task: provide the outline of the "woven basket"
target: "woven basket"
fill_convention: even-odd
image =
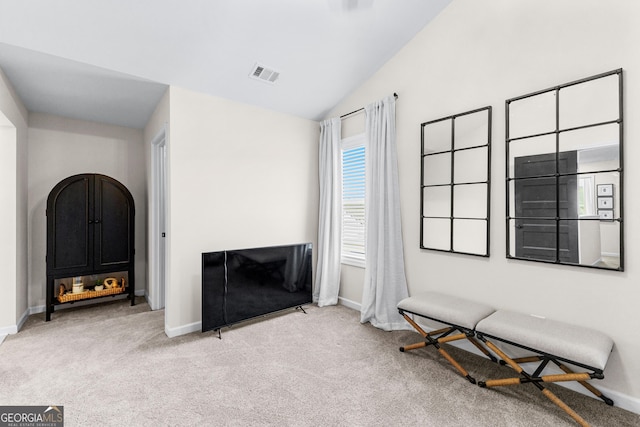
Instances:
[[[80,293],[74,293],[70,292],[63,295],[57,297],[58,301],[62,303],[87,299],[103,296],[120,294],[124,292],[125,288],[121,287],[116,288],[106,289],[100,291],[90,290],[85,291]]]

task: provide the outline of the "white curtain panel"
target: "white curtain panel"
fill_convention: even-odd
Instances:
[[[390,96],[365,107],[366,163],[366,196],[365,200],[366,220],[366,249],[365,278],[361,310],[361,323],[370,322],[373,326],[385,330],[393,330],[410,329],[410,325],[400,315],[396,307],[397,303],[408,296],[404,263],[400,208],[397,160],[395,120],[395,96]]]
[[[326,120],[321,123],[319,146],[319,176],[320,192],[317,271],[313,299],[320,307],[337,304],[339,290],[341,266],[342,205],[342,184],[340,139],[341,135],[341,121],[338,117]]]

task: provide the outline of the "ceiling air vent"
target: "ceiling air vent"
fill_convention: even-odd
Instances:
[[[278,78],[280,74],[279,72],[272,69],[263,65],[256,63],[252,69],[251,73],[250,73],[249,77],[255,79],[268,83],[274,84]]]

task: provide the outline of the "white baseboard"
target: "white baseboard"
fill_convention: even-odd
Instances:
[[[46,308],[46,306],[45,305],[41,305],[39,306],[34,306],[29,308],[29,314],[37,314],[45,312]]]
[[[620,253],[606,252],[602,252],[601,254],[602,256],[613,257],[620,257]]]
[[[22,328],[24,324],[32,313],[30,308],[27,308],[22,315],[18,321],[17,326],[17,331],[18,331]]]
[[[195,322],[190,324],[185,325],[174,328],[170,328],[165,323],[165,334],[170,338],[198,331],[202,329],[202,322]]]
[[[3,327],[0,327],[0,338],[0,344],[6,335],[15,334],[19,331],[26,321],[30,314],[30,310],[28,308],[22,315],[18,321],[16,325],[11,325]]]
[[[356,302],[342,297],[338,297],[338,302],[339,304],[354,310],[361,311],[361,303]]]
[[[154,309],[151,304],[149,297],[149,295],[146,289],[145,288],[143,297],[144,295],[145,300],[152,310],[154,310]]]
[[[598,388],[602,393],[604,395],[614,401],[614,406],[618,407],[637,414],[640,414],[640,399],[634,398],[625,394],[618,392],[597,384],[597,381],[592,381],[592,384]],[[555,383],[566,388],[593,398],[600,400],[592,394],[587,392],[587,390],[579,384],[574,382],[566,382],[562,383]]]
[[[17,330],[17,325],[12,325],[10,326],[0,327],[0,336],[4,336],[17,333],[18,329]]]

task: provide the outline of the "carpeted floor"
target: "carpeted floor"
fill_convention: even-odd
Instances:
[[[320,308],[313,306],[305,307],[307,313],[292,311],[223,329],[221,341],[214,332],[194,333],[171,339],[163,333],[164,311],[153,312],[142,300],[133,308],[123,301],[61,311],[54,314],[51,322],[44,322],[44,314],[31,316],[19,334],[9,336],[0,346],[0,405],[63,405],[66,426],[201,426],[401,426],[574,426],[574,422],[533,387],[521,386],[487,390],[470,384],[431,348],[402,353],[398,351],[400,345],[418,341],[419,336],[411,331],[386,332],[359,323],[359,313],[342,306]],[[552,385],[553,391],[594,426],[640,426],[640,416],[583,395]],[[513,372],[472,354],[451,347],[451,352],[478,378],[509,376]]]

